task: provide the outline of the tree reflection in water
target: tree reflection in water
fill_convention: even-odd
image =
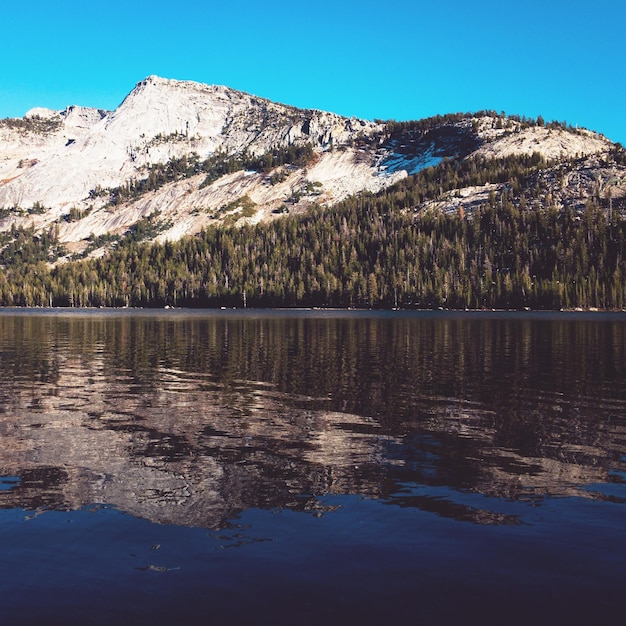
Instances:
[[[549,495],[622,500],[618,487],[625,470],[624,453],[626,402],[626,325],[616,316],[576,316],[366,313],[147,313],[0,314],[0,437],[0,474],[17,480],[0,491],[1,508],[74,510],[98,502],[155,522],[220,529],[241,510],[279,508],[324,513],[323,496],[353,494],[480,524],[520,524],[524,517],[501,510],[503,501],[538,501]]]

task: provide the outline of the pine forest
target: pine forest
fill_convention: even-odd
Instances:
[[[22,228],[4,234],[0,246],[0,306],[118,307],[316,307],[497,309],[626,308],[626,209],[623,198],[586,197],[581,206],[557,206],[551,200],[550,186],[540,174],[553,165],[537,154],[489,160],[475,157],[462,160],[446,160],[402,181],[378,194],[362,192],[330,208],[315,207],[305,215],[287,215],[256,225],[210,227],[197,235],[161,244],[142,241],[141,228],[130,229],[105,256],[50,264],[61,253],[53,231],[43,236]],[[442,211],[427,204],[460,187],[498,183],[486,202],[469,210]],[[619,143],[607,158],[624,165],[624,152]]]

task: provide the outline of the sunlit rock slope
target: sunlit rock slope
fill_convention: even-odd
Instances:
[[[0,233],[16,226],[54,234],[72,255],[88,249],[98,255],[109,236],[120,236],[139,223],[151,222],[145,238],[163,240],[194,233],[211,224],[257,222],[307,210],[311,205],[328,206],[361,191],[378,192],[406,176],[438,163],[445,158],[463,158],[477,153],[489,158],[538,152],[551,160],[602,154],[613,146],[605,137],[588,131],[524,124],[513,119],[482,115],[437,120],[412,130],[399,124],[367,121],[316,110],[301,110],[224,87],[152,77],[140,81],[114,112],[69,105],[63,112],[34,108],[21,119],[0,120]],[[305,161],[295,162],[276,155],[295,146],[310,150]],[[266,167],[249,166],[252,160],[274,153],[274,162]],[[220,167],[220,161],[239,159],[237,168]]]

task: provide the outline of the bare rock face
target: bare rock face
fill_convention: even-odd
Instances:
[[[61,241],[72,244],[88,236],[123,230],[145,215],[157,210],[173,210],[178,218],[176,228],[163,236],[177,237],[198,230],[211,220],[205,215],[238,197],[238,191],[232,188],[229,193],[197,193],[202,178],[176,189],[168,188],[153,194],[130,207],[126,204],[115,206],[115,219],[101,211],[105,202],[93,191],[111,189],[145,177],[152,166],[192,153],[202,160],[217,153],[261,155],[273,149],[294,145],[311,144],[320,155],[332,147],[352,144],[356,137],[371,136],[382,129],[381,125],[318,111],[296,109],[224,87],[150,76],[137,84],[116,110],[110,112],[76,106],[60,111],[38,108],[30,110],[23,119],[3,120],[0,124],[0,207],[16,208],[8,218],[0,220],[0,231],[28,222],[40,230],[59,224]],[[352,167],[334,172],[333,179],[340,182],[339,187],[326,189],[327,199],[338,200],[348,192],[380,187],[372,155],[363,180],[342,181],[355,173]],[[297,191],[293,185],[302,183],[303,175],[297,175],[290,185],[277,188],[269,194],[248,184],[239,185],[240,191],[264,198],[265,211],[257,219],[269,214]],[[96,210],[81,226],[64,224],[62,219],[73,206],[83,212]],[[23,213],[36,204],[44,206],[47,212],[25,218]],[[203,213],[199,219],[191,219],[186,210]],[[217,197],[211,205],[211,195]]]
[[[408,139],[392,138],[386,124],[344,117],[329,112],[297,109],[225,87],[151,76],[138,83],[114,112],[72,105],[61,111],[33,108],[21,119],[0,120],[0,233],[14,226],[34,227],[36,233],[56,229],[60,240],[72,254],[86,248],[86,241],[103,235],[122,234],[139,220],[158,213],[163,223],[159,239],[174,239],[197,232],[209,224],[225,220],[240,223],[274,219],[285,212],[305,212],[311,204],[330,205],[362,190],[377,192],[406,176],[438,162],[446,156],[461,157],[477,152],[488,158],[539,151],[547,158],[600,153],[609,150],[612,143],[595,133],[538,127],[530,128],[507,121],[506,125],[492,118],[470,118]],[[315,157],[306,167],[289,165],[270,177],[267,173],[241,171],[225,175],[207,185],[203,174],[169,182],[140,196],[124,197],[111,204],[109,191],[146,178],[154,167],[191,155],[200,162],[215,155],[263,155],[277,148],[311,145]],[[241,199],[248,210],[244,215],[237,203]]]
[[[102,187],[117,187],[132,177],[141,176],[142,168],[193,152],[204,158],[218,151],[235,153],[246,150],[253,154],[261,154],[275,147],[309,142],[319,149],[333,140],[339,143],[346,143],[359,132],[373,133],[377,126],[369,122],[351,121],[329,113],[297,110],[220,86],[212,86],[186,81],[173,81],[152,76],[140,82],[114,112],[72,106],[61,112],[39,109],[30,110],[20,125],[2,129],[3,150],[0,159],[0,206],[15,204],[27,207],[37,202],[54,207],[83,201],[97,183]],[[24,160],[37,161],[36,168],[18,168],[19,162]],[[12,144],[14,150],[6,150],[6,143]]]

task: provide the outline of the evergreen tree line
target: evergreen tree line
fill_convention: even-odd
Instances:
[[[203,160],[196,153],[171,158],[165,163],[157,163],[150,166],[146,177],[141,179],[131,179],[119,187],[105,189],[97,187],[90,191],[90,197],[108,196],[108,206],[113,207],[151,191],[157,190],[166,184],[202,173],[206,175],[201,187],[206,187],[224,175],[238,171],[249,170],[266,173],[279,166],[290,165],[301,167],[305,166],[314,158],[314,151],[311,144],[276,147],[261,155],[253,155],[246,151],[236,154],[218,152]]]
[[[494,159],[478,156],[469,159],[457,160],[445,159],[435,167],[432,166],[418,172],[414,175],[403,179],[380,193],[378,202],[388,209],[407,209],[421,205],[425,201],[437,199],[445,193],[453,190],[470,186],[480,186],[490,183],[505,183],[515,196],[530,190],[534,182],[533,175],[551,165],[538,151],[530,155],[515,155]]]
[[[31,264],[39,262],[54,262],[66,253],[65,247],[58,242],[58,226],[36,235],[33,227],[17,226],[13,224],[8,232],[0,234],[0,267],[20,266],[24,264]]]
[[[535,180],[534,174],[546,164],[539,155],[484,161],[446,162],[406,179],[377,196],[366,193],[349,199],[332,209],[315,209],[305,216],[288,216],[269,223],[240,227],[211,227],[197,236],[163,244],[145,244],[129,239],[105,257],[62,264],[51,268],[43,261],[10,265],[0,272],[0,305],[57,306],[277,306],[451,308],[516,308],[551,309],[579,307],[626,308],[626,219],[617,200],[605,207],[597,198],[589,199],[582,213],[569,206],[562,210],[548,204],[540,208],[526,208],[522,200]],[[470,214],[413,209],[422,201],[435,198],[450,188],[484,182],[506,181],[506,187]]]
[[[551,129],[576,130],[564,121],[554,121],[546,122],[542,116],[538,116],[536,119],[518,115],[507,115],[503,112],[499,113],[493,110],[482,110],[477,112],[439,114],[431,117],[408,121],[402,121],[390,120],[386,122],[379,121],[386,124],[387,132],[392,136],[398,136],[405,133],[416,132],[423,133],[447,125],[455,124],[473,118],[489,117],[497,120],[501,128],[515,121],[521,129],[538,126],[544,126]]]
[[[36,115],[23,118],[6,118],[0,119],[0,127],[4,127],[24,133],[35,133],[44,134],[55,131],[62,125],[62,117],[46,118]]]

